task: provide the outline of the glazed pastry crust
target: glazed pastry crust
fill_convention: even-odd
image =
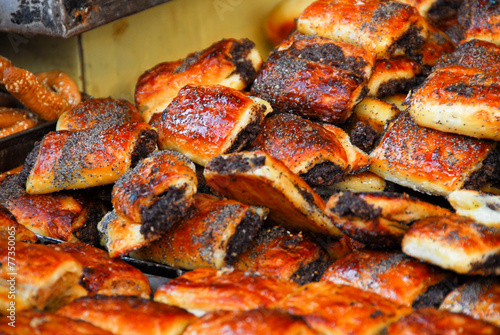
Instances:
[[[218,270],[211,268],[200,268],[184,274],[159,287],[155,293],[153,300],[187,309],[208,312],[219,310],[225,310],[240,311],[272,306],[284,298],[300,285],[290,281],[282,281],[274,277],[254,274],[240,270]]]
[[[282,312],[275,310],[258,309],[249,311],[219,311],[208,314],[194,322],[187,328],[183,335],[217,335],[221,334],[232,335],[256,335],[260,334],[279,335],[283,334],[292,335],[312,335],[317,333],[311,329],[301,320]]]
[[[199,52],[188,55],[185,59],[172,62],[161,63],[141,75],[136,85],[135,92],[135,101],[145,121],[149,122],[153,114],[162,112],[183,87],[188,84],[203,85],[224,85],[241,91],[252,82],[260,68],[262,63],[262,59],[253,42],[247,39],[224,39]]]
[[[397,93],[408,91],[411,87],[415,85],[417,81],[415,77],[421,72],[421,68],[418,62],[412,59],[405,57],[395,57],[395,58],[379,60],[375,65],[372,76],[370,78],[367,84],[368,90],[368,96],[377,97],[388,95],[393,95]]]
[[[414,123],[409,115],[405,113],[392,123],[378,146],[373,150],[370,156],[372,160],[370,171],[385,179],[426,193],[442,195],[446,195],[455,190],[462,188],[466,180],[472,173],[480,168],[483,161],[494,148],[495,144],[491,142],[467,137],[455,134],[444,133],[439,131],[422,127]]]
[[[211,195],[199,193],[194,198],[194,202],[188,214],[159,239],[132,253],[131,257],[147,260],[151,260],[177,268],[192,269],[207,267],[221,268],[233,264],[238,256],[248,245],[253,238],[268,213],[267,209],[246,205],[233,200],[220,199]]]
[[[355,2],[348,0],[322,0],[312,3],[300,16],[297,23],[298,31],[310,35],[316,34],[321,36],[360,46],[373,53],[379,58],[388,58],[392,55],[399,55],[410,52],[418,48],[423,42],[427,35],[427,25],[414,7],[393,1],[389,2],[374,0],[359,2]],[[408,33],[412,34],[414,38],[409,38],[410,42],[404,48],[398,47],[398,41]]]
[[[109,98],[92,98],[84,101],[74,107],[70,110],[65,112],[58,118],[56,130],[82,130],[105,124],[119,124],[127,122],[142,122],[143,120],[136,107],[126,100]]]
[[[353,287],[322,282],[314,283],[303,286],[296,290],[279,303],[277,307],[293,315],[302,317],[310,327],[322,334],[376,334],[386,326],[411,312],[411,308],[401,306],[376,294]]]
[[[171,334],[180,335],[189,324],[197,318],[195,316],[179,308],[141,298],[124,296],[106,296],[98,295],[78,299],[58,310],[57,314],[74,319],[86,321],[96,326],[116,334],[130,335],[135,334],[139,335],[146,334]]]
[[[439,283],[450,276],[450,274],[438,268],[411,258],[399,252],[388,252],[368,250],[360,250],[347,255],[334,262],[322,276],[321,281],[331,282],[336,284],[356,287],[360,289],[378,294],[399,304],[410,307],[421,294],[425,293],[428,288]]]
[[[447,311],[443,311],[432,308],[422,308],[415,311],[409,315],[401,319],[397,322],[389,326],[384,334],[391,335],[443,334],[448,335],[457,334],[492,334],[500,334],[500,329],[486,322],[474,319],[463,314],[451,313]]]
[[[144,298],[149,298],[151,291],[147,277],[141,271],[119,259],[110,259],[106,251],[81,243],[64,243],[57,245],[50,245],[55,251],[62,251],[69,254],[79,262],[83,267],[83,274],[80,280],[80,284],[86,289],[89,295],[94,295],[98,294],[105,295],[117,295],[138,296]]]
[[[402,244],[402,249],[405,254],[444,268],[449,269],[461,274],[500,275],[500,268],[497,263],[500,256],[500,229],[477,224],[473,220],[456,215],[444,217],[434,217],[417,221],[404,236]]]
[[[17,313],[15,321],[15,328],[9,325],[10,320],[6,317],[2,317],[0,321],[0,333],[7,335],[31,335],[35,334],[40,335],[65,335],[69,334],[80,335],[111,335],[113,334],[84,321],[75,320],[55,314],[31,311],[27,311],[22,313]]]
[[[17,312],[33,308],[42,310],[59,296],[63,294],[77,284],[82,273],[82,265],[67,253],[57,251],[47,246],[43,245],[20,242],[16,242],[15,257],[16,285],[15,304]],[[7,308],[10,300],[6,299],[8,292],[8,286],[7,282],[11,277],[11,272],[8,267],[9,261],[9,252],[7,243],[0,243],[0,263],[4,265],[0,269],[0,301],[2,314],[7,314]],[[10,263],[12,263],[12,257],[10,257]]]
[[[15,235],[15,241],[19,241],[35,243],[38,239],[36,235],[31,231],[22,225],[17,222],[15,218],[7,209],[0,205],[0,240],[8,241],[9,236]]]
[[[32,163],[24,166],[30,170],[26,184],[26,191],[31,194],[39,194],[50,193],[66,189],[78,189],[109,184],[113,183],[131,167],[132,163],[153,151],[156,147],[157,134],[148,124],[142,123],[127,123],[94,128],[81,131],[65,131],[51,132],[44,137],[39,146],[31,154]]]
[[[456,313],[463,313],[477,319],[486,321],[500,327],[500,284],[494,277],[476,280],[472,280],[456,289],[449,294],[441,304],[440,309]]]
[[[341,237],[340,233],[333,223],[324,213],[325,206],[324,202],[302,179],[292,172],[282,163],[278,160],[261,151],[253,151],[219,156],[208,164],[205,169],[204,174],[208,185],[217,192],[233,199],[252,205],[270,208],[269,219],[289,229],[306,230],[326,234],[336,237]]]
[[[464,30],[464,39],[467,40],[476,39],[483,40],[497,44],[500,42],[500,10],[495,2],[491,3],[487,0],[465,0],[460,9],[458,19]]]
[[[259,98],[249,97],[242,92],[226,87],[218,85],[210,86],[202,86],[188,85],[183,88],[163,113],[154,116],[151,120],[151,125],[159,132],[159,139],[158,144],[161,149],[173,150],[181,152],[196,163],[203,166],[211,159],[220,154],[238,151],[248,142],[252,140],[265,116],[272,110],[268,103]]]

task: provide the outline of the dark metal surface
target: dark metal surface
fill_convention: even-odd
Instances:
[[[57,121],[51,121],[37,126],[33,128],[20,132],[4,138],[0,139],[0,172],[5,172],[24,164],[25,159],[34,147],[35,142],[41,140],[46,133],[55,130]]]
[[[42,35],[67,38],[110,22],[172,0],[0,0],[0,31],[19,34]]]

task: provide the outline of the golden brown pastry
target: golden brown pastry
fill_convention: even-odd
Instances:
[[[0,205],[0,240],[4,241],[8,241],[10,236],[10,240],[36,243],[38,239],[34,233],[22,225],[18,223],[13,215],[4,207]]]
[[[429,306],[438,307],[444,298],[452,289],[450,281],[451,273],[409,257],[399,252],[391,252],[367,250],[359,250],[351,253],[335,261],[322,276],[321,281],[350,286],[378,294],[399,304],[410,307],[425,307]]]
[[[188,85],[183,88],[168,107],[160,114],[154,115],[150,122],[151,126],[158,130],[159,136],[158,144],[161,149],[175,150],[181,152],[196,163],[203,166],[211,159],[221,154],[239,151],[248,143],[252,141],[259,129],[261,123],[266,115],[272,111],[269,104],[261,99],[247,96],[244,92],[219,85],[203,86]]]
[[[308,6],[316,0],[281,0],[269,13],[266,18],[264,26],[266,35],[274,45],[281,43],[296,27],[296,20],[307,6]]]
[[[56,130],[82,130],[94,127],[98,125],[107,124],[119,124],[127,122],[142,122],[143,120],[136,107],[126,100],[109,98],[90,98],[80,103],[71,109],[65,112],[58,118]]]
[[[233,311],[239,311],[270,307],[284,298],[300,285],[291,281],[283,281],[271,276],[260,275],[235,269],[218,270],[211,268],[199,268],[171,280],[158,288],[154,295],[154,300],[186,309],[199,314],[220,310]]]
[[[262,64],[262,59],[253,42],[247,39],[224,39],[203,50],[189,55],[184,59],[172,62],[161,63],[143,73],[138,80],[135,90],[135,102],[145,121],[148,123],[154,113],[161,113],[178,93],[181,88],[188,84],[203,85],[214,85],[218,84],[241,90],[248,86],[254,79]]]
[[[318,52],[313,53],[311,59],[304,57],[298,51],[298,55],[276,51],[271,53],[252,86],[252,94],[268,101],[275,110],[282,112],[291,112],[312,119],[337,124],[344,122],[352,114],[352,109],[366,94],[365,86],[366,82],[364,78],[351,71],[342,69],[328,63],[328,57],[324,62]]]
[[[114,334],[129,335],[160,335],[165,334],[180,335],[190,323],[194,321],[196,317],[182,309],[153,301],[136,297],[118,296],[104,296],[99,295],[80,298],[65,306],[58,310],[57,314],[77,320],[81,320],[85,321]]]
[[[30,311],[26,312],[15,314],[15,322],[10,324],[12,321],[7,317],[2,317],[0,320],[0,334],[5,335],[66,335],[70,334],[75,335],[111,335],[113,334],[84,321],[70,319],[66,317],[51,313]]]
[[[310,35],[316,34],[325,37],[360,46],[373,53],[380,59],[406,54],[411,55],[422,45],[427,35],[427,24],[414,7],[393,1],[371,0],[356,2],[349,0],[320,0],[307,7],[298,19],[297,28],[302,33]]]
[[[461,190],[450,193],[447,199],[455,210],[457,214],[468,217],[481,224],[498,228],[500,228],[500,195],[490,195],[475,191],[469,190]]]
[[[382,192],[367,193],[361,192],[356,193],[346,192],[340,192],[331,196],[326,205],[326,213],[331,217],[335,224],[343,233],[364,244],[376,249],[399,248],[403,236],[413,222],[424,218],[452,214],[449,210],[411,197],[405,194]]]
[[[81,196],[69,193],[41,194],[28,194],[25,189],[18,175],[10,175],[0,182],[0,205],[4,206],[12,215],[18,223],[37,234],[66,241],[80,241],[91,244],[96,244],[98,239],[96,226],[100,219],[105,213],[105,208],[102,203],[94,200],[89,200]]]
[[[500,229],[479,224],[470,219],[456,215],[444,217],[433,217],[417,221],[404,236],[402,243],[402,250],[406,254],[446,269],[449,269],[461,274],[500,275],[500,267],[498,261],[500,257]]]
[[[3,78],[5,69],[12,66],[12,62],[8,59],[4,57],[0,56],[0,85],[3,85],[4,83]]]
[[[301,320],[280,311],[265,309],[258,309],[247,311],[219,311],[207,314],[189,325],[183,335],[218,335],[222,334],[229,335],[259,335],[263,334],[274,335],[280,335],[284,334],[291,335],[313,335],[317,333],[311,329]]]
[[[252,149],[262,150],[285,164],[290,170],[298,175],[311,186],[329,185],[343,180],[346,174],[354,170],[361,170],[368,167],[368,157],[360,151],[359,156],[365,155],[365,166],[356,162],[351,163],[342,142],[337,138],[336,133],[321,125],[291,114],[277,114],[264,120],[261,130],[251,145]],[[340,128],[337,132],[343,132]]]
[[[82,266],[70,255],[53,249],[45,245],[17,242],[13,251],[12,244],[1,242],[0,247],[0,314],[9,314],[8,308],[14,303],[16,312],[34,308],[42,310],[49,305],[61,295],[77,284],[82,274]]]
[[[131,257],[163,263],[176,268],[191,269],[206,267],[220,268],[231,265],[235,262],[239,254],[246,249],[267,216],[268,209],[246,205],[233,200],[220,199],[211,195],[200,193],[195,195],[193,204],[188,214],[157,240],[132,253]]]
[[[286,280],[292,280],[302,285],[314,281],[318,280],[329,265],[329,259],[328,255],[318,243],[309,235],[299,232],[291,232],[279,226],[261,228],[247,250],[240,255],[234,266],[238,269],[255,272],[261,274],[273,276]]]
[[[314,189],[318,194],[324,198],[328,198],[335,193],[339,191],[362,192],[383,192],[387,185],[384,179],[368,171],[366,172],[361,172],[361,173],[348,176],[342,182],[336,183],[330,186],[324,187],[318,187]]]
[[[193,202],[193,197],[197,190],[197,180],[194,163],[178,152],[162,150],[153,153],[139,162],[133,169],[129,170],[117,180],[113,187],[112,196],[112,203],[116,213],[132,222],[141,224],[141,233],[148,238],[152,235],[157,235],[166,231],[175,223],[182,219]]]
[[[427,39],[421,48],[422,54],[422,75],[427,76],[431,71],[434,66],[445,57],[453,52],[455,48],[455,44],[451,40],[445,33],[431,25],[429,25],[429,35]],[[453,1],[462,1],[460,0],[452,0],[448,2],[450,3]],[[438,2],[444,2],[443,0]]]
[[[496,44],[500,44],[500,9],[495,0],[464,0],[459,12],[458,20],[464,30],[464,40],[476,39],[488,41]]]
[[[302,317],[311,328],[321,334],[377,334],[386,326],[411,312],[411,308],[401,306],[376,294],[352,287],[330,283],[321,282],[319,283],[312,283],[301,287],[277,304],[278,308],[296,316]]]
[[[383,334],[392,335],[419,335],[423,334],[430,335],[457,335],[461,334],[468,335],[487,335],[500,334],[500,329],[486,322],[476,320],[463,314],[451,313],[447,311],[442,311],[432,308],[424,308],[416,310],[388,327]]]
[[[60,131],[48,133],[32,151],[25,162],[23,175],[27,175],[26,189],[29,194],[39,194],[50,193],[62,190],[88,188],[113,183],[139,160],[153,151],[156,147],[157,133],[146,123],[131,123],[115,125],[105,125],[81,131]]]
[[[80,279],[80,283],[87,291],[89,295],[117,295],[138,296],[144,298],[149,298],[151,291],[147,277],[139,270],[120,259],[111,259],[105,251],[82,243],[63,243],[56,245],[48,245],[56,251],[62,251],[70,255],[78,261],[83,266],[83,273]]]
[[[396,58],[378,60],[374,68],[373,74],[370,78],[367,84],[368,90],[368,96],[375,97],[380,97],[386,95],[393,95],[397,93],[406,92],[417,84],[419,80],[418,76],[421,72],[421,67],[419,62],[407,57],[401,56]]]
[[[427,193],[441,195],[446,195],[457,189],[480,187],[487,182],[482,178],[487,176],[488,171],[493,165],[489,165],[486,158],[490,156],[494,161],[494,156],[490,155],[496,145],[489,141],[475,139],[455,134],[444,133],[439,131],[422,127],[415,124],[407,113],[402,113],[398,119],[392,122],[380,143],[371,153],[372,164],[369,170],[389,181]]]
[[[300,230],[307,230],[333,236],[340,237],[340,233],[333,223],[324,213],[325,206],[324,202],[302,179],[292,172],[282,163],[278,160],[261,151],[252,151],[218,156],[207,164],[204,171],[207,185],[220,194],[247,204],[266,207],[270,209],[269,218],[272,222],[282,225],[286,228]]]
[[[39,120],[37,116],[32,112],[28,110],[18,108],[0,107],[0,128],[6,128],[11,126],[20,121],[30,120],[34,121],[34,125],[38,124]]]
[[[490,277],[490,278],[470,280],[470,281],[452,291],[444,300],[439,309],[457,313],[463,313],[477,319],[486,321],[500,327],[500,283],[497,277]]]
[[[70,109],[81,101],[81,94],[76,84],[69,75],[61,71],[52,71],[35,74],[23,69],[11,66],[3,70],[3,81],[8,92],[18,99],[21,103],[47,121],[55,120],[64,112]]]
[[[443,19],[454,15],[456,16],[458,8],[462,2],[461,0],[445,0],[447,1],[439,0],[396,0],[398,1],[415,7],[423,17],[427,18],[430,20],[435,21],[439,19]]]
[[[500,90],[498,86],[499,74],[485,74],[481,70],[457,65],[437,69],[428,77],[423,85],[411,95],[408,111],[417,124],[437,130],[480,138],[500,140],[500,113],[497,108],[500,97]]]

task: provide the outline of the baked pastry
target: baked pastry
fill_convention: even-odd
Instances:
[[[219,310],[226,311],[239,311],[270,307],[284,298],[300,285],[291,281],[283,281],[271,276],[266,276],[235,269],[228,269],[218,270],[211,268],[198,268],[173,279],[159,287],[154,295],[154,300],[186,309],[197,314],[202,314]]]
[[[161,149],[175,150],[181,152],[196,163],[203,166],[211,159],[221,154],[239,151],[248,143],[252,141],[258,131],[265,116],[272,111],[268,103],[256,97],[249,97],[243,92],[220,85],[206,86],[187,85],[181,89],[170,105],[160,114],[155,115],[150,122],[151,126],[157,129],[159,135],[158,144]]]
[[[0,85],[4,85],[3,77],[5,69],[12,66],[12,62],[8,59],[2,56],[0,56]]]
[[[386,187],[386,183],[384,179],[368,171],[355,174],[354,175],[346,176],[342,182],[336,183],[331,186],[323,187],[316,187],[315,190],[320,196],[324,198],[328,198],[335,193],[339,191],[364,192],[380,192],[384,191]]]
[[[274,45],[281,43],[296,27],[296,20],[306,7],[316,0],[281,0],[269,13],[266,18],[264,26],[266,35]]]
[[[388,59],[384,59],[378,60],[374,67],[373,74],[370,78],[367,84],[368,92],[367,96],[376,97],[380,97],[386,95],[393,95],[397,93],[408,92],[410,89],[418,84],[419,80],[418,76],[421,72],[421,67],[419,62],[407,57],[401,56]]]
[[[500,329],[486,322],[476,320],[463,314],[453,313],[446,311],[438,310],[434,308],[424,308],[416,310],[385,329],[383,334],[392,335],[415,335],[420,334],[437,335],[448,334],[446,335],[463,334],[474,335],[485,334],[500,334]]]
[[[188,214],[157,240],[132,253],[132,257],[145,260],[150,260],[168,265],[176,268],[191,269],[206,267],[220,268],[231,265],[235,262],[239,254],[246,249],[267,216],[268,209],[246,205],[233,200],[220,199],[211,195],[199,193],[194,196],[194,202]]]
[[[224,39],[199,52],[190,54],[185,58],[177,61],[161,63],[143,73],[139,78],[135,90],[135,102],[145,121],[148,123],[154,113],[161,113],[178,93],[181,88],[188,84],[203,85],[223,85],[238,90],[243,90],[253,81],[262,64],[262,58],[252,41],[245,39]]]
[[[458,21],[464,30],[464,40],[477,39],[488,41],[496,44],[500,44],[500,9],[495,1],[485,0],[464,0],[459,11]]]
[[[132,222],[141,224],[140,232],[148,238],[162,233],[170,229],[173,224],[182,219],[194,201],[193,197],[197,190],[197,180],[194,163],[178,152],[163,150],[154,152],[149,156],[140,161],[134,168],[129,170],[115,182],[112,193],[112,204],[117,214]]]
[[[143,122],[142,118],[136,107],[126,100],[109,98],[90,98],[78,104],[70,110],[65,112],[58,118],[56,130],[82,130],[94,127],[98,125],[107,124],[119,124],[129,122]]]
[[[291,335],[312,335],[317,333],[311,329],[301,320],[280,311],[267,309],[258,309],[247,311],[219,311],[208,314],[190,324],[183,335],[218,335],[222,334],[229,335],[258,335],[262,334],[275,335],[280,335],[284,334]]]
[[[457,15],[457,11],[462,2],[461,0],[401,0],[397,1],[416,7],[419,12],[422,16],[432,21],[442,20],[446,18],[452,17]]]
[[[34,113],[28,110],[16,108],[0,107],[0,138],[6,137],[18,132],[32,128],[40,123],[40,118]]]
[[[89,322],[98,327],[116,334],[131,335],[153,334],[157,335],[164,334],[180,335],[188,325],[196,319],[196,317],[182,309],[153,301],[136,297],[120,296],[105,296],[97,295],[78,299],[58,310],[57,314],[77,320],[81,320]]]
[[[82,274],[82,266],[70,255],[53,249],[45,245],[15,242],[15,257],[13,257],[8,243],[0,243],[0,289],[0,314],[9,315],[8,309],[13,301],[17,312],[34,308],[42,310],[54,302],[60,296],[77,284]],[[15,283],[15,289],[11,288]]]
[[[467,190],[459,190],[451,193],[447,198],[450,203],[459,215],[468,217],[481,224],[498,228],[500,228],[500,196],[496,195],[490,195],[475,191]]]
[[[354,2],[350,0],[321,0],[315,2],[305,9],[299,18],[297,24],[297,28],[299,32],[310,35],[317,35],[359,46],[370,52],[374,53],[378,59],[386,59],[393,56],[406,55],[414,56],[427,37],[428,26],[415,7],[392,1],[372,0],[360,2]]]
[[[326,271],[320,281],[350,286],[378,294],[397,303],[405,306],[418,308],[431,306],[437,308],[445,297],[453,288],[451,281],[452,277],[451,273],[409,257],[400,252],[391,252],[367,250],[359,250],[351,253],[335,261]]]
[[[89,200],[84,197],[74,194],[61,192],[53,194],[28,194],[21,182],[21,178],[17,175],[10,175],[0,182],[0,205],[7,209],[17,222],[33,232],[40,235],[71,242],[80,241],[91,244],[98,244],[97,228],[97,224],[106,211],[105,207],[101,202],[93,200]]]
[[[252,94],[268,101],[275,110],[282,112],[290,112],[319,121],[337,124],[344,122],[352,112],[352,108],[366,95],[365,85],[367,81],[361,76],[351,71],[336,67],[337,57],[346,56],[341,49],[329,55],[330,49],[336,49],[334,44],[317,44],[316,49],[310,46],[306,48],[290,47],[284,51],[276,50],[272,52],[262,68],[252,86]],[[347,62],[364,73],[364,66],[358,68],[359,64]]]
[[[330,263],[328,255],[312,236],[306,234],[301,232],[291,232],[279,226],[272,227],[262,227],[246,251],[239,255],[234,267],[239,269],[277,277],[284,280],[292,280],[302,285],[319,279]]]
[[[456,215],[444,217],[432,217],[415,222],[405,235],[402,242],[402,250],[406,254],[446,269],[449,269],[461,274],[500,275],[500,267],[498,263],[500,256],[500,229],[479,224],[470,219]]]
[[[80,189],[109,184],[113,183],[139,160],[155,150],[157,134],[148,124],[140,122],[109,125],[78,131],[63,131],[51,132],[44,136],[40,143],[34,148],[25,161],[23,175],[27,176],[26,191],[31,194],[39,194],[50,193],[67,189]]]
[[[441,195],[446,195],[457,189],[468,188],[479,188],[487,182],[483,178],[494,165],[487,164],[487,157],[495,158],[491,154],[496,144],[489,141],[475,139],[455,134],[444,133],[439,131],[422,127],[414,123],[408,113],[402,113],[389,127],[378,146],[372,151],[371,156],[372,163],[370,169],[374,173],[389,181],[426,193]]]
[[[429,25],[429,34],[427,39],[421,48],[422,54],[422,60],[421,71],[423,76],[428,76],[433,68],[435,66],[445,57],[453,52],[455,48],[455,44],[445,33],[431,25]],[[462,0],[450,0],[449,3],[456,1],[460,2]],[[437,1],[440,2],[446,2],[444,1]]]
[[[353,171],[367,169],[369,163],[368,156],[351,145],[346,134],[338,139],[337,135],[343,130],[332,125],[325,127],[321,125],[291,114],[277,114],[265,119],[261,130],[251,145],[252,149],[261,150],[265,152],[284,163],[292,172],[298,175],[311,186],[330,185],[343,180],[345,175]],[[340,141],[344,136],[345,142]],[[348,144],[345,148],[343,143]]]
[[[456,65],[437,69],[430,75],[419,89],[411,94],[408,111],[418,125],[442,131],[470,136],[475,138],[500,139],[500,113],[497,108],[500,97],[500,89],[498,85],[498,75],[486,74],[480,70]]]
[[[296,316],[303,318],[309,326],[319,333],[324,334],[377,334],[386,326],[411,312],[411,308],[401,306],[376,294],[352,287],[323,282],[308,284],[299,288],[280,302],[276,307]]]
[[[15,218],[7,209],[0,205],[0,240],[4,241],[8,241],[9,237],[15,241],[32,242],[32,243],[37,242],[38,238],[34,233],[22,225],[17,222]]]
[[[331,196],[326,205],[326,213],[331,217],[335,224],[343,233],[364,244],[376,249],[399,248],[403,236],[413,222],[428,217],[450,215],[450,211],[440,207],[411,197],[405,194],[382,192],[367,193],[359,192],[355,193],[347,192],[340,192]]]
[[[118,295],[137,296],[148,299],[151,293],[148,278],[141,271],[131,265],[120,259],[111,259],[104,250],[81,243],[62,243],[55,245],[48,245],[55,250],[64,252],[70,255],[78,261],[83,266],[82,276],[79,283],[87,290],[88,295]]]
[[[69,334],[80,335],[111,335],[113,334],[84,321],[75,320],[51,313],[38,312],[32,311],[25,312],[15,315],[15,322],[10,321],[7,317],[2,317],[0,320],[0,333],[4,335],[65,335]]]
[[[205,168],[204,173],[207,183],[215,192],[250,205],[268,207],[270,211],[268,218],[273,222],[293,230],[305,230],[340,237],[340,233],[331,220],[324,213],[324,202],[302,179],[292,172],[282,163],[278,160],[261,151],[244,152],[218,156],[209,162]]]
[[[445,298],[440,307],[441,310],[445,310],[456,313],[463,313],[477,319],[486,321],[500,327],[500,284],[497,277],[492,277],[488,278],[471,280],[454,290]]]

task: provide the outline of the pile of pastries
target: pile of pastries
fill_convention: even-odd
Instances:
[[[249,39],[225,39],[177,61],[162,63],[144,72],[136,83],[134,104],[120,99],[91,97],[52,112],[57,118],[57,129],[40,139],[19,172],[2,176],[0,188],[0,312],[6,316],[0,323],[0,334],[62,333],[94,334],[500,334],[500,81],[500,5],[491,0],[359,0],[284,1],[270,17],[267,28],[284,7],[286,35],[272,35],[277,44],[265,60]],[[123,255],[188,271],[152,291],[145,275],[120,259]],[[37,244],[36,234],[64,241],[56,245]],[[15,92],[8,82],[10,64],[3,73],[5,87]],[[15,328],[10,326],[11,306],[15,306]],[[15,264],[11,266],[11,246],[15,245]],[[15,294],[10,290],[14,271]]]

